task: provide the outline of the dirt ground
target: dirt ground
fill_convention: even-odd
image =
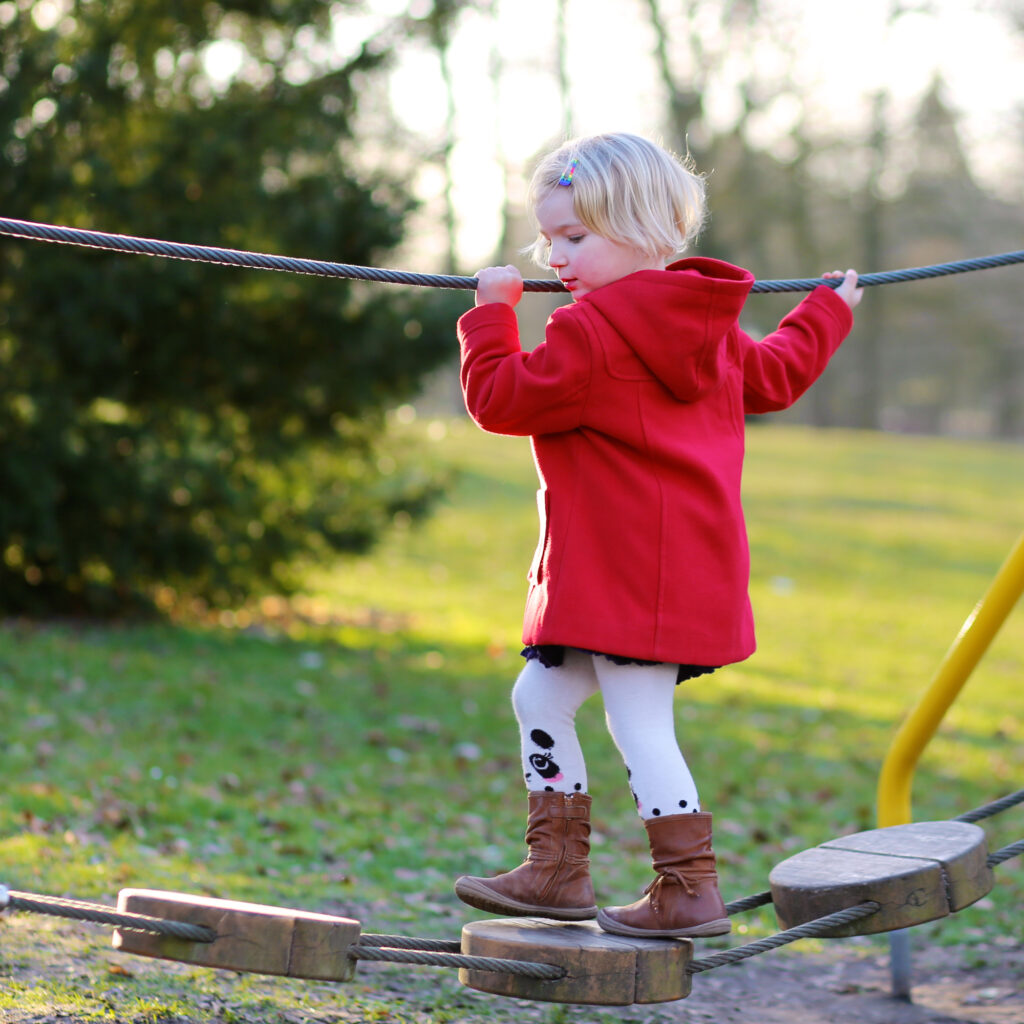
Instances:
[[[841,952],[759,957],[745,963],[695,976],[691,995],[679,1004],[678,1022],[714,1022],[718,1024],[955,1024],[1024,1024],[1024,950],[993,946],[966,956],[960,950],[936,948],[913,951],[912,1003],[892,998],[888,955],[851,956],[848,947]]]

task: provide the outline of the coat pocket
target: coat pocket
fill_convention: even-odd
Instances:
[[[540,583],[544,577],[544,568],[545,556],[548,545],[549,527],[549,495],[546,488],[541,488],[536,493],[539,524],[539,535],[537,545],[527,578],[534,584]]]

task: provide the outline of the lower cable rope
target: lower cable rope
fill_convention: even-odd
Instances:
[[[450,953],[431,952],[361,945],[357,944],[349,948],[348,957],[357,960],[458,968],[502,973],[543,980],[559,980],[569,973],[561,966],[508,959],[483,957]]]
[[[205,246],[59,226],[0,217],[0,235],[183,260],[328,277],[453,289],[476,289],[476,277],[417,273]],[[1024,263],[1024,250],[908,269],[859,275],[859,284],[865,287],[948,275]],[[823,284],[834,288],[839,286],[841,279],[804,278],[754,281],[751,293],[772,293],[810,291]],[[565,292],[562,282],[552,279],[526,279],[523,290],[530,292]]]
[[[989,818],[1024,802],[1024,788],[1004,797],[958,816],[951,820],[968,823],[972,823]]]
[[[759,893],[725,904],[725,908],[727,915],[731,915],[754,909],[772,903],[773,899],[771,891],[764,891]]]
[[[452,953],[461,953],[461,942],[457,940],[439,940],[419,938],[407,936],[370,933],[364,933],[359,936],[358,945],[368,947],[378,947]]]
[[[880,903],[867,901],[854,907],[840,911],[751,943],[691,961],[687,966],[687,973],[696,974],[741,961],[801,939],[822,936],[835,928],[872,915],[880,909]]]
[[[1020,840],[990,854],[987,859],[987,866],[993,867],[1024,853],[1024,840]]]
[[[195,942],[210,943],[217,937],[213,930],[204,926],[152,917],[147,915],[119,912],[101,904],[21,892],[13,890],[6,890],[6,898],[0,905],[12,909],[148,932]]]

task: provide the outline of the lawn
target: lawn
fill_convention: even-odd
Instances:
[[[525,441],[484,436],[464,420],[395,425],[421,446],[424,462],[456,470],[456,482],[432,518],[420,525],[401,520],[372,556],[309,571],[308,593],[207,620],[132,626],[9,621],[0,626],[0,720],[4,721],[0,805],[0,881],[15,889],[114,903],[122,886],[171,889],[356,916],[366,930],[452,938],[476,914],[455,900],[450,883],[459,873],[486,873],[519,862],[525,805],[508,691],[520,664],[518,635],[525,576],[536,534],[533,470]],[[896,726],[923,688],[1024,525],[1024,451],[1021,447],[774,426],[750,429],[746,489],[760,649],[750,661],[678,688],[678,736],[716,823],[716,846],[727,900],[760,891],[774,862],[844,832],[873,827],[876,775]],[[470,993],[436,969],[361,968],[355,986],[285,983],[145,961],[112,952],[105,931],[25,914],[0,918],[0,1020],[41,1021],[60,1011],[77,1020],[523,1020],[522,1004]],[[1024,610],[1017,608],[921,761],[913,790],[916,819],[945,819],[1024,786]],[[648,879],[647,845],[597,702],[579,714],[594,800],[593,866],[599,901],[629,902]],[[997,889],[977,907],[919,930],[919,944],[1024,943],[1020,860],[997,869]],[[1024,808],[985,823],[993,848],[1024,837]],[[776,930],[771,913],[744,914],[732,943]]]

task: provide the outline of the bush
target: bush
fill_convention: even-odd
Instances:
[[[220,605],[267,587],[286,588],[295,556],[364,549],[397,508],[421,512],[437,488],[412,466],[380,472],[384,405],[413,395],[422,376],[452,351],[453,298],[444,294],[71,249],[3,238],[0,251],[0,607],[10,612],[122,610],[162,582]],[[9,216],[178,240],[378,265],[399,241],[412,201],[401,180],[377,168],[355,172],[357,100],[387,55],[364,46],[341,70],[296,72],[296,61],[330,31],[328,4],[257,2],[183,5],[177,22],[156,9],[123,3],[77,5],[54,26],[9,3],[0,7],[0,208]],[[233,38],[245,58],[235,79],[219,88],[204,72],[203,47],[214,37]]]

